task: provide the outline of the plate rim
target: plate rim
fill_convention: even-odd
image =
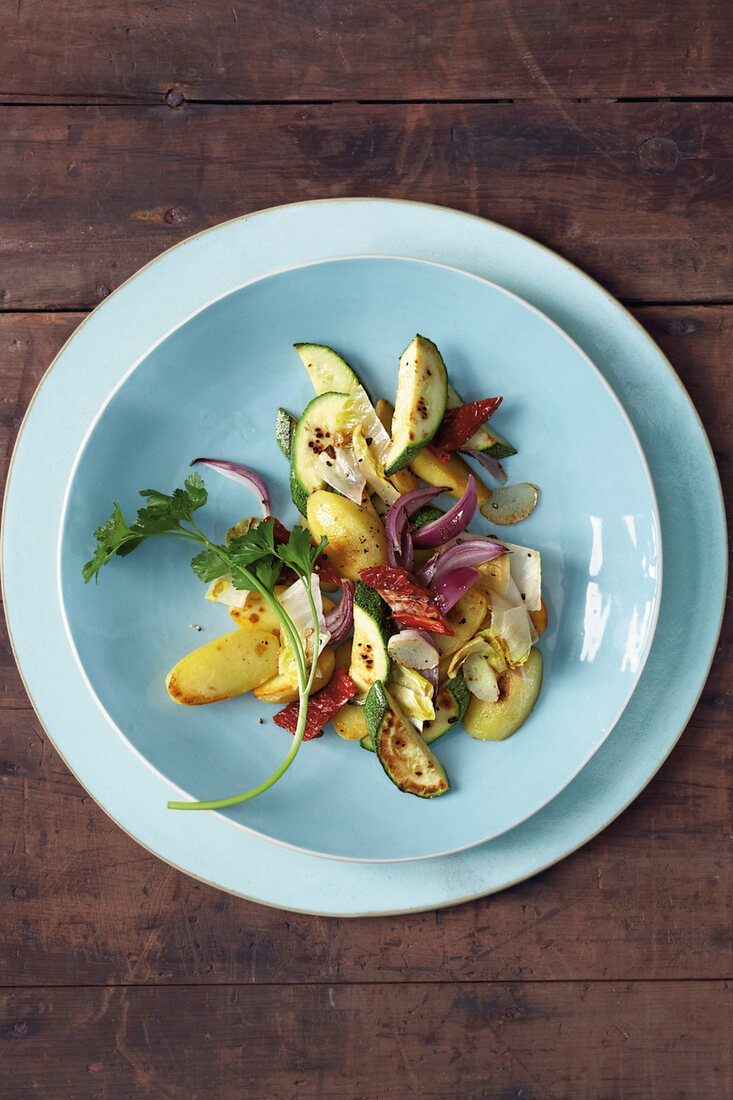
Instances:
[[[79,466],[99,422],[119,391],[155,350],[205,311],[234,294],[280,276],[338,263],[369,261],[417,264],[468,279],[513,300],[555,331],[581,359],[619,411],[636,452],[651,498],[651,520],[658,537],[658,575],[656,579],[652,620],[640,662],[621,704],[602,735],[559,787],[525,815],[496,831],[458,847],[415,855],[380,857],[353,856],[307,848],[271,835],[218,811],[209,811],[228,824],[259,838],[303,855],[349,863],[394,864],[450,857],[484,844],[523,824],[550,803],[569,785],[609,737],[625,711],[639,683],[651,651],[660,613],[663,587],[663,545],[659,507],[654,483],[642,444],[622,401],[588,353],[550,317],[518,294],[483,276],[443,262],[400,255],[388,255],[376,253],[333,256],[291,265],[248,280],[211,299],[169,329],[155,341],[134,361],[113,386],[92,418],[72,462],[62,501],[56,552],[56,584],[65,634],[78,669],[89,692],[106,722],[148,769],[186,800],[195,801],[197,797],[184,789],[152,763],[133,743],[108,712],[90,680],[76,645],[69,620],[62,576],[62,560],[67,526],[69,501]]]
[[[643,774],[635,777],[630,797],[620,805],[614,802],[612,813],[604,808],[602,820],[549,858],[535,859],[515,877],[499,882],[472,882],[469,892],[456,893],[454,889],[445,898],[446,888],[442,881],[432,890],[435,895],[415,906],[400,904],[395,908],[367,908],[363,912],[318,908],[277,901],[220,882],[182,866],[169,856],[164,855],[125,825],[90,792],[95,801],[114,822],[144,849],[193,878],[254,902],[283,910],[330,916],[393,915],[431,910],[486,896],[529,878],[565,858],[603,830],[634,801],[664,763],[687,725],[702,692],[712,664],[725,608],[724,593],[728,567],[726,521],[721,483],[708,437],[698,413],[671,363],[637,319],[590,275],[548,247],[513,229],[477,215],[436,204],[415,202],[408,200],[358,196],[353,198],[319,199],[280,205],[242,215],[206,229],[164,251],[137,271],[84,318],[64,343],[42,376],[21,423],[8,470],[8,487],[3,504],[2,555],[6,561],[7,545],[5,538],[7,510],[17,457],[22,447],[23,435],[44,386],[53,370],[96,313],[143,272],[163,258],[191,241],[242,221],[288,211],[293,207],[317,208],[345,204],[370,206],[375,209],[367,215],[371,237],[384,232],[384,218],[390,206],[401,206],[422,221],[433,212],[438,218],[440,228],[458,219],[469,219],[498,233],[502,239],[515,238],[548,255],[557,266],[568,270],[608,303],[612,316],[622,319],[624,333],[631,331],[663,369],[665,381],[674,381],[681,396],[683,414],[696,422],[696,442],[706,450],[707,487],[716,504],[716,534],[721,536],[720,553],[715,562],[715,579],[723,591],[716,622],[709,629],[712,640],[707,658],[698,670],[699,682],[685,712],[678,710],[672,719],[676,733],[658,756],[655,748],[651,760],[645,760]],[[58,746],[41,715],[18,657],[18,651],[11,624],[8,618],[9,637],[21,679],[40,723],[65,764],[84,788],[82,780]],[[467,262],[468,245],[461,240],[462,262]],[[3,597],[7,596],[3,573]]]

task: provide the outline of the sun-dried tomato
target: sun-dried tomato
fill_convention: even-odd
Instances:
[[[277,545],[288,543],[290,536],[290,532],[276,517],[269,517],[273,519],[273,530],[274,544]]]
[[[324,726],[357,691],[357,687],[344,669],[336,669],[328,684],[309,697],[303,741],[322,736]],[[274,716],[274,722],[292,734],[296,732],[299,714],[299,700],[289,704]]]
[[[399,566],[375,566],[360,570],[360,576],[364,583],[377,590],[389,607],[396,622],[409,627],[427,630],[442,634],[450,635],[454,633],[441,611],[434,595],[417,583],[413,576]]]
[[[453,456],[452,452],[447,451],[432,442],[428,444],[427,448],[433,455],[436,459],[443,463],[447,463],[450,462]]]
[[[315,569],[321,582],[334,585],[338,587],[343,587],[343,582],[338,572],[333,565],[326,561],[320,559],[316,562]]]
[[[487,422],[502,402],[502,396],[468,403],[447,411],[444,416],[439,429],[431,443],[440,458],[440,452],[453,452],[469,440],[481,426]]]

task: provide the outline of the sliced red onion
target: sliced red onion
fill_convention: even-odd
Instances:
[[[400,550],[396,552],[390,539],[387,543],[387,549],[388,563],[392,566],[402,567],[408,572],[412,572],[414,565],[414,550],[412,536],[411,532],[405,527],[402,532]]]
[[[421,571],[417,575],[417,579],[424,587],[428,587],[435,573],[440,556],[440,553],[436,553],[428,560]]]
[[[439,546],[463,532],[473,518],[478,503],[476,482],[473,475],[469,475],[466,488],[462,496],[453,507],[438,519],[422,527],[412,535],[414,544],[419,547],[434,547]]]
[[[433,686],[433,698],[437,695],[439,683],[439,677],[440,673],[439,666],[436,665],[435,667],[422,670],[421,675]]]
[[[405,529],[402,538],[402,547],[401,562],[402,566],[408,573],[412,573],[414,566],[414,552],[413,537],[410,530]]]
[[[504,485],[507,480],[507,476],[499,461],[487,453],[473,448],[468,448],[462,447],[461,453],[468,454],[481,464],[499,484]]]
[[[417,510],[442,492],[450,490],[448,486],[435,487],[427,486],[404,494],[390,506],[385,519],[385,527],[388,543],[392,545],[397,553],[401,552],[402,546],[402,535],[406,522],[407,517],[414,514]]]
[[[200,463],[249,488],[258,499],[262,509],[264,518],[268,519],[271,515],[270,498],[267,488],[261,478],[252,470],[242,465],[225,460],[220,460],[200,457],[193,460],[190,464],[191,466]]]
[[[435,595],[443,614],[447,613],[457,602],[466,591],[473,585],[480,575],[477,570],[467,567],[459,567],[435,577],[431,583],[430,590]]]
[[[461,567],[473,567],[492,560],[506,553],[506,548],[498,542],[481,537],[473,538],[468,537],[464,540],[458,541],[449,547],[432,556],[418,576],[419,583],[433,588],[435,580],[447,572]]]
[[[341,583],[343,590],[343,594],[341,602],[326,614],[325,619],[327,629],[331,636],[329,641],[333,644],[338,644],[344,639],[353,626],[354,596],[355,585],[353,581],[342,578]]]
[[[402,564],[402,541],[401,539],[397,549],[395,549],[392,539],[388,537],[387,542],[387,550],[388,564],[391,566],[395,566],[400,567]]]

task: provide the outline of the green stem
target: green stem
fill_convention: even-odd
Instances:
[[[292,620],[275,596],[259,581],[257,577],[243,566],[242,571],[253,588],[261,594],[283,624],[297,663],[300,683],[301,673],[304,675],[307,666],[303,659],[298,635]],[[197,534],[188,534],[183,536],[197,542],[202,542],[219,557],[228,570],[232,564],[227,557],[216,545],[211,542],[189,516],[189,521]]]
[[[302,743],[307,717],[309,696],[316,672],[320,640],[318,618],[311,590],[310,575],[301,574],[301,579],[306,588],[314,624],[314,656],[309,675],[306,682],[307,654],[289,617],[280,604],[255,577],[245,570],[257,588],[281,618],[298,661],[299,703],[298,721],[292,744],[284,759],[274,773],[256,787],[242,794],[219,800],[186,802],[168,802],[168,809],[195,810],[220,810],[253,799],[274,785],[289,768],[298,752]]]

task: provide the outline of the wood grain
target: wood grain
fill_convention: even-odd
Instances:
[[[283,201],[352,195],[406,198],[443,204],[487,216],[526,233],[580,264],[623,300],[714,301],[730,299],[733,276],[729,234],[729,197],[733,176],[733,104],[570,104],[372,105],[146,108],[0,107],[0,172],[5,198],[0,207],[0,306],[4,309],[89,308],[166,247],[220,221]]]
[[[0,1010],[0,1076],[7,1097],[34,1096],[115,1098],[232,1098],[402,1100],[406,1098],[521,1098],[574,1097],[646,1100],[653,1097],[728,1100],[733,1084],[725,1041],[731,1020],[731,988],[723,981],[674,983],[406,984],[400,986],[312,987],[117,988],[7,991]]]
[[[703,96],[733,94],[731,21],[726,0],[589,0],[457,0],[449,5],[438,0],[410,0],[384,9],[368,0],[334,3],[323,0],[272,0],[264,7],[247,0],[224,4],[203,0],[195,5],[182,0],[145,4],[95,0],[76,5],[60,5],[49,0],[2,5],[0,17],[0,97],[6,101],[159,101],[164,97],[211,100],[373,100]]]
[[[145,852],[110,822],[67,771],[30,710],[7,649],[0,673],[0,836],[4,841],[0,875],[0,920],[6,947],[0,967],[0,984],[196,983],[402,983],[407,975],[419,981],[605,979],[711,979],[730,972],[730,718],[733,695],[733,621],[728,619],[711,676],[686,734],[649,788],[610,828],[560,865],[502,894],[440,913],[357,921],[330,920],[277,912],[227,895],[176,872]],[[728,493],[733,487],[730,464],[733,423],[728,370],[733,343],[733,307],[645,307],[634,311],[672,361],[693,396],[710,435]],[[37,379],[83,315],[8,314],[0,316],[0,377],[7,400],[3,442],[6,454]]]
[[[576,262],[628,303],[671,359],[699,410],[719,465],[726,501],[733,501],[733,314],[729,200],[733,189],[733,12],[729,0],[407,0],[394,5],[362,0],[228,0],[85,0],[80,4],[9,0],[0,10],[0,479],[4,482],[23,413],[47,364],[87,311],[161,250],[224,220],[282,202],[356,195],[419,199],[483,215],[521,230]],[[186,877],[143,850],[106,817],[67,769],[31,709],[0,622],[0,1100],[232,1097],[402,1100],[409,1096],[493,1100],[729,1100],[731,1081],[731,735],[733,707],[733,617],[728,616],[709,680],[681,741],[643,794],[608,829],[558,865],[500,894],[440,912],[358,920],[327,919],[271,910]]]
[[[501,894],[437,913],[352,920],[313,917],[279,912],[227,895],[171,869],[142,850],[105,817],[68,772],[28,712],[3,715],[4,745],[0,765],[0,826],[5,848],[0,877],[0,912],[5,948],[0,966],[0,985],[191,983],[331,983],[472,980],[598,979],[718,977],[730,971],[730,919],[729,792],[721,775],[730,765],[729,730],[710,731],[703,705],[658,777],[623,816],[583,849],[554,868]]]

